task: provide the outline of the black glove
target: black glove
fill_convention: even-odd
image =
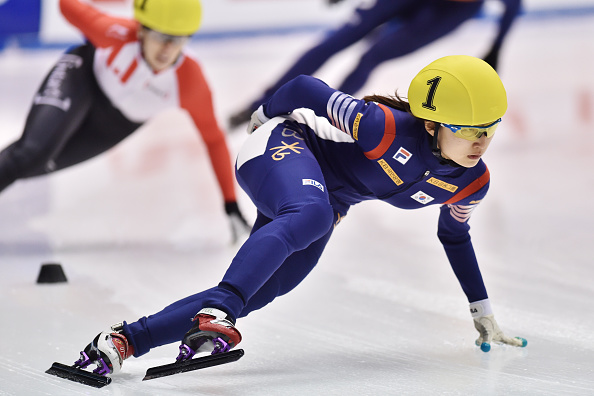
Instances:
[[[238,206],[237,202],[225,202],[225,211],[229,217],[231,224],[232,238],[232,242],[236,243],[242,233],[248,233],[251,231],[251,227],[244,218],[241,213]]]
[[[328,0],[328,3],[331,5],[336,4],[344,0]]]

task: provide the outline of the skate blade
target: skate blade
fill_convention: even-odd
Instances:
[[[233,362],[239,360],[244,354],[244,349],[238,349],[228,352],[206,356],[159,366],[152,367],[148,369],[144,378],[143,381],[181,373],[205,368]]]
[[[53,375],[72,381],[98,388],[103,387],[111,383],[111,378],[90,372],[73,366],[68,366],[54,361],[53,365],[45,373]]]

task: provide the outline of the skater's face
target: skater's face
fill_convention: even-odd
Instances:
[[[425,128],[433,137],[435,126],[439,127],[438,134],[438,147],[441,151],[441,154],[443,158],[452,160],[463,167],[470,168],[475,166],[486,151],[493,137],[488,137],[486,133],[474,140],[468,140],[457,136],[449,129],[431,121],[425,121]]]
[[[138,33],[139,40],[141,44],[144,58],[146,61],[155,72],[161,71],[173,65],[178,58],[184,45],[188,42],[189,36],[177,36],[167,35],[144,27],[140,27]]]

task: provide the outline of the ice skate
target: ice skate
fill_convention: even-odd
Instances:
[[[120,371],[124,360],[133,355],[134,351],[133,346],[129,344],[127,339],[122,332],[122,323],[112,326],[111,331],[105,331],[98,334],[85,348],[80,354],[80,358],[75,363],[76,367],[84,368],[93,363],[98,366],[92,372],[101,375],[112,374]]]
[[[242,337],[226,313],[220,310],[211,308],[203,308],[192,320],[196,323],[186,334],[183,339],[180,348],[180,352],[177,358],[178,361],[191,359],[196,353],[209,352],[213,355],[221,353],[227,352],[240,343]]]
[[[53,363],[46,373],[94,387],[99,388],[103,387],[111,383],[111,378],[106,374],[111,374],[119,372],[124,360],[134,354],[134,349],[128,342],[122,331],[122,322],[111,327],[111,331],[101,332],[80,353],[79,359],[70,366],[57,362]],[[84,369],[92,364],[96,364],[96,368],[92,372]]]

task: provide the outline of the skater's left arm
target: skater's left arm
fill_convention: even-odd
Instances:
[[[445,204],[441,207],[438,226],[438,236],[444,248],[452,268],[460,284],[470,303],[470,309],[474,324],[479,334],[476,344],[485,352],[489,352],[491,342],[497,342],[521,347],[526,346],[526,339],[506,337],[499,328],[494,318],[486,290],[473,247],[469,233],[470,228],[468,221],[472,212],[486,193],[487,186],[460,202]]]
[[[232,162],[224,133],[220,129],[216,120],[211,91],[209,86],[199,66],[194,59],[187,58],[178,71],[180,95],[180,104],[189,114],[201,135],[206,146],[212,166],[219,184],[224,200],[225,213],[229,216],[234,243],[238,238],[239,234],[249,232],[251,228],[242,215],[237,204],[234,181]]]

